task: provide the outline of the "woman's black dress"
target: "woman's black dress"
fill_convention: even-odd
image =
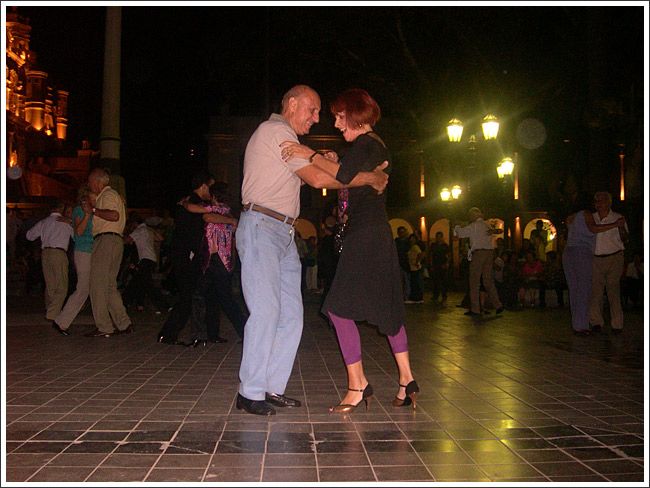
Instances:
[[[330,311],[338,316],[358,321],[364,321],[377,326],[382,334],[395,335],[405,322],[405,317],[400,270],[396,248],[386,211],[386,200],[385,191],[381,196],[369,186],[348,189],[348,219],[342,248],[335,276],[322,308],[323,313]],[[385,171],[390,173],[391,167],[388,150],[372,132],[357,137],[348,151],[340,161],[341,166],[336,176],[338,181],[347,185],[360,171],[371,171],[385,160],[389,160],[389,166]]]

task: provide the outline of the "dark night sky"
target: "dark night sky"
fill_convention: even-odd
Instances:
[[[356,85],[367,89],[379,102],[385,116],[402,120],[415,132],[438,134],[451,116],[458,114],[467,119],[491,110],[503,117],[535,116],[544,122],[551,138],[570,137],[581,126],[586,94],[589,52],[609,72],[600,78],[603,92],[622,97],[633,83],[643,87],[643,8],[610,6],[489,6],[435,7],[424,4],[414,7],[375,5],[359,7],[321,6],[130,6],[122,8],[122,163],[131,199],[132,182],[141,178],[160,179],[161,185],[172,193],[177,189],[165,182],[178,173],[179,161],[186,161],[190,146],[198,148],[198,165],[204,156],[204,139],[210,115],[222,114],[266,116],[265,67],[268,47],[269,75],[268,92],[273,110],[285,90],[295,83],[309,83],[321,93],[325,112],[329,98],[340,90]],[[33,27],[31,46],[56,84],[70,91],[70,140],[77,141],[87,137],[98,148],[103,60],[104,7],[19,6],[19,12],[30,18]]]

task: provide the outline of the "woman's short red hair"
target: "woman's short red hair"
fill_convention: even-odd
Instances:
[[[377,102],[365,90],[357,88],[353,88],[345,91],[338,95],[330,104],[330,110],[333,115],[341,112],[345,112],[348,127],[353,128],[358,125],[367,124],[373,126],[380,120],[381,112]]]

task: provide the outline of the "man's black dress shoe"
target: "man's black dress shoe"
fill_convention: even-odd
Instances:
[[[162,335],[158,337],[157,342],[160,343],[172,345],[181,345],[185,346],[186,344],[177,340],[178,339],[173,339]]]
[[[503,306],[501,307],[497,309],[496,308],[496,313],[497,315],[502,313],[504,311],[504,307]]]
[[[219,337],[209,339],[209,342],[216,343],[225,343],[229,341],[225,338],[218,336]]]
[[[279,407],[300,407],[302,403],[298,400],[292,399],[283,395],[272,393],[266,393],[265,398],[266,398],[266,402]]]
[[[590,325],[592,333],[599,333],[602,331],[602,327],[603,326],[595,324],[597,325]]]
[[[207,340],[194,339],[192,342],[186,344],[186,346],[190,347],[196,347],[201,346],[205,347],[209,344],[207,344]]]
[[[247,399],[238,393],[237,397],[236,408],[240,410],[244,410],[249,413],[257,415],[262,415],[267,416],[276,414],[275,410],[267,403],[262,400],[259,401]]]
[[[471,311],[468,311],[464,313],[464,315],[469,316],[482,316],[480,315],[482,314]]]
[[[108,332],[103,332],[97,329],[95,329],[95,330],[89,333],[85,334],[85,337],[107,337],[107,338],[112,336],[116,334],[114,332],[106,333]]]
[[[62,329],[57,323],[56,321],[52,321],[52,327],[63,336],[68,336],[71,334],[66,330]]]
[[[618,335],[622,333],[623,329],[622,328],[620,329],[612,329],[611,332],[613,335]]]
[[[574,329],[573,333],[577,336],[587,336],[591,335],[591,331],[589,329],[585,329],[577,330]]]
[[[133,332],[134,330],[133,326],[134,325],[130,324],[129,325],[126,329],[117,331],[117,334],[129,334]]]

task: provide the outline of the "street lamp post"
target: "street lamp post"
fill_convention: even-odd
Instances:
[[[511,194],[511,185],[513,180],[512,178],[515,167],[513,159],[509,157],[504,157],[496,168],[498,177],[502,185],[502,191],[505,195],[505,206],[504,239],[506,246],[510,245],[513,236],[511,232],[512,208],[513,197]]]
[[[459,199],[462,193],[461,186],[456,184],[451,187],[451,191],[447,186],[440,191],[440,199],[446,204],[449,216],[448,220],[449,224],[448,237],[449,235],[449,249],[451,264],[451,277],[455,278],[454,250],[453,243],[453,217],[452,204]]]
[[[468,141],[468,148],[470,155],[470,161],[466,169],[466,192],[471,195],[472,187],[471,182],[472,178],[476,173],[476,161],[477,139],[476,134],[470,134]],[[497,117],[492,114],[487,114],[482,121],[482,128],[483,138],[485,141],[496,140],[498,135],[500,125]],[[455,144],[459,144],[462,140],[462,136],[464,128],[462,121],[456,118],[452,118],[448,123],[447,128],[447,134],[449,142]]]
[[[519,228],[515,221],[515,203],[519,198],[518,172],[519,168],[517,153],[514,153],[514,158],[504,157],[502,150],[503,140],[498,145],[490,143],[503,138],[500,134],[500,126],[498,118],[491,113],[483,117],[481,125],[483,138],[477,137],[476,133],[470,133],[469,137],[463,136],[464,130],[463,122],[457,118],[450,119],[447,126],[447,135],[451,146],[461,147],[460,143],[464,140],[468,153],[468,162],[464,166],[466,181],[465,191],[469,197],[468,204],[482,207],[486,206],[491,207],[494,202],[490,201],[495,193],[491,191],[496,179],[486,177],[490,173],[485,165],[481,164],[477,167],[477,158],[479,151],[486,152],[479,162],[485,163],[494,157],[492,164],[497,164],[497,172],[501,190],[504,194],[501,199],[505,222],[504,229],[504,240],[511,240],[510,244],[515,243],[520,237]],[[480,144],[483,140],[487,144]]]

